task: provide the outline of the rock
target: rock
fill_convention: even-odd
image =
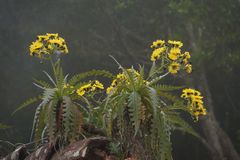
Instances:
[[[51,160],[105,160],[107,156],[108,149],[107,147],[110,142],[110,140],[104,137],[94,137],[92,138],[84,139],[84,140],[74,143],[68,146],[64,149],[56,153],[55,154],[52,158]]]
[[[25,160],[25,159],[28,155],[26,148],[23,144],[22,146],[17,147],[13,152],[4,158],[0,159],[3,160]]]
[[[47,144],[45,144],[37,149],[32,153],[29,156],[26,149],[24,145],[19,147],[13,152],[6,157],[1,159],[2,160],[115,160],[114,156],[109,155],[109,152],[108,145],[110,142],[109,138],[103,137],[95,137],[91,138],[88,138],[71,144],[64,148],[60,148],[62,147],[57,144],[53,145]]]

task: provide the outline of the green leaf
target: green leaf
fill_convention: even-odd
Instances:
[[[156,68],[156,64],[157,63],[153,62],[151,68],[149,72],[149,78],[153,76],[156,72],[157,66]]]
[[[134,136],[135,134],[135,137],[138,132],[140,125],[141,120],[140,119],[140,114],[141,100],[141,96],[135,91],[133,91],[130,95],[128,101],[128,105],[129,109],[128,109],[130,114],[130,118],[132,122],[135,129],[135,131]]]
[[[57,86],[55,82],[51,76],[45,71],[43,71],[44,73],[49,79],[53,84],[55,86]]]
[[[94,70],[87,72],[78,74],[73,76],[69,81],[69,84],[72,85],[73,85],[78,82],[82,80],[83,79],[88,78],[86,77],[99,76],[110,78],[113,78],[114,77],[110,72],[103,70]]]
[[[179,114],[168,114],[166,117],[169,122],[177,129],[190,134],[194,136],[199,137],[199,135],[185,120],[181,118]]]
[[[180,100],[179,99],[179,98],[169,93],[160,91],[157,91],[158,95],[162,98],[164,98],[173,102]]]
[[[33,79],[35,84],[36,84],[42,87],[43,88],[51,88],[52,86],[48,83],[42,80]]]
[[[175,86],[162,84],[158,84],[151,87],[155,88],[157,91],[173,91],[178,90],[184,88],[184,86]]]
[[[34,129],[35,127],[34,136],[34,141],[37,142],[43,138],[42,136],[44,131],[44,129],[46,126],[45,119],[46,121],[47,110],[47,106],[42,106],[44,107],[41,107],[37,115],[39,116],[35,116],[35,124],[36,122]]]
[[[171,129],[169,125],[167,119],[166,121],[166,116],[164,112],[159,112],[161,111],[157,112],[157,116],[156,117],[152,119],[151,134],[151,143],[152,151],[155,159],[156,158],[166,160],[172,160],[171,151],[172,153],[172,146],[171,142],[170,137],[171,132],[170,131]]]
[[[41,104],[42,102],[42,106],[44,106],[51,100],[52,100],[55,95],[55,94],[57,90],[56,88],[46,88],[43,93],[42,100]]]
[[[36,102],[40,100],[41,96],[37,96],[37,97],[30,98],[24,102],[16,109],[15,110],[12,114],[13,115],[20,110]]]
[[[57,131],[56,124],[56,109],[58,106],[57,107],[58,103],[58,99],[56,98],[53,99],[48,103],[47,108],[48,108],[46,122],[47,122],[48,130],[48,134],[50,143],[52,143],[55,139],[56,137],[55,136]]]

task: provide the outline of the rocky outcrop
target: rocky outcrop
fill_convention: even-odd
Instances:
[[[19,147],[13,152],[4,158],[0,159],[3,160],[115,160],[116,158],[115,156],[111,155],[110,154],[108,147],[110,141],[108,138],[104,137],[95,137],[91,138],[88,138],[71,144],[66,147],[62,147],[58,144],[52,145],[46,144],[42,146],[37,149],[32,153],[28,153],[25,146],[21,146]]]

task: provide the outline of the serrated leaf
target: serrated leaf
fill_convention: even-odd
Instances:
[[[168,114],[166,117],[169,122],[177,128],[175,129],[178,129],[182,131],[190,134],[194,136],[199,137],[198,133],[183,119],[177,114]]]
[[[157,91],[159,92],[157,92],[160,97],[167,99],[173,102],[180,100],[175,96],[167,92]]]
[[[45,106],[43,106],[40,110],[38,114],[37,120],[36,121],[35,119],[36,123],[34,134],[34,141],[39,142],[39,140],[40,140],[44,137],[42,137],[44,130],[44,129],[46,125],[45,121],[47,113],[47,107]]]
[[[38,96],[36,97],[30,98],[24,102],[16,109],[15,110],[12,114],[13,115],[20,110],[36,102],[40,100],[40,96]]]
[[[132,122],[135,129],[135,131],[134,135],[136,136],[137,133],[139,129],[141,120],[140,118],[140,114],[141,100],[141,96],[135,91],[131,93],[128,100],[128,105],[129,109],[128,109],[130,114],[130,118]]]
[[[53,86],[48,83],[48,82],[41,80],[34,79],[34,83],[42,87],[43,88],[50,88]]]
[[[157,91],[173,91],[178,90],[184,88],[184,86],[178,86],[168,85],[162,84],[158,84],[151,87],[155,88]]]
[[[100,76],[109,78],[113,78],[113,76],[110,72],[103,70],[93,70],[88,72],[87,72],[74,75],[69,81],[69,84],[72,85],[73,85],[78,82],[82,80],[83,79],[94,76]]]

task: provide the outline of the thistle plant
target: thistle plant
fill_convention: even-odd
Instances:
[[[60,55],[68,53],[67,45],[64,39],[57,34],[40,35],[30,46],[30,55],[50,62],[52,66],[53,76],[44,71],[50,82],[39,80],[35,80],[34,84],[38,87],[43,90],[42,94],[28,100],[21,105],[15,112],[35,102],[40,101],[39,105],[37,106],[33,122],[32,137],[36,142],[46,140],[51,144],[59,140],[65,145],[90,135],[84,129],[84,124],[89,124],[101,129],[113,141],[110,146],[112,149],[112,153],[116,153],[121,160],[130,157],[140,159],[163,160],[172,160],[172,146],[171,135],[174,130],[179,130],[195,136],[199,136],[197,132],[180,116],[182,112],[189,113],[196,123],[200,116],[206,115],[206,110],[203,104],[203,98],[199,91],[189,88],[185,88],[181,86],[175,86],[163,83],[163,79],[168,75],[175,75],[183,70],[188,74],[192,72],[192,66],[190,62],[191,56],[189,52],[182,52],[181,48],[184,44],[179,41],[171,41],[157,40],[152,43],[151,47],[153,50],[151,57],[152,65],[148,72],[142,65],[137,69],[132,67],[127,69],[122,66],[113,58],[119,67],[120,71],[117,75],[113,76],[110,72],[102,70],[93,70],[88,72],[77,74],[70,78],[63,74]],[[86,78],[98,76],[105,77],[113,79],[110,86],[105,89],[104,85],[98,80],[86,80]],[[183,89],[181,96],[177,96],[175,91]]]
[[[103,106],[103,125],[108,135],[120,143],[120,147],[122,150],[123,157],[131,156],[136,157],[139,159],[168,160],[172,159],[171,153],[172,149],[171,140],[170,136],[173,130],[180,130],[198,137],[198,135],[194,130],[181,116],[181,112],[187,112],[191,114],[196,122],[199,116],[206,114],[206,110],[203,105],[202,96],[200,96],[200,92],[193,89],[184,89],[181,97],[188,102],[186,103],[180,98],[175,96],[172,92],[183,88],[184,87],[162,84],[162,79],[169,74],[176,74],[182,70],[184,70],[188,73],[192,73],[192,67],[189,61],[190,60],[190,56],[189,52],[182,53],[181,50],[183,43],[179,41],[170,41],[166,44],[164,40],[156,40],[150,47],[154,49],[151,56],[152,66],[149,72],[145,72],[144,67],[141,67],[137,70],[133,68],[127,69],[124,68],[117,62],[121,71],[120,73],[116,75],[111,84],[106,90],[107,94],[107,97]]]
[[[61,65],[60,55],[68,53],[68,49],[65,40],[57,34],[48,34],[38,36],[36,41],[33,42],[30,46],[30,55],[50,62],[52,66],[53,76],[44,71],[44,73],[49,79],[50,83],[42,80],[35,80],[34,85],[43,90],[43,92],[38,96],[31,98],[22,104],[15,112],[25,107],[38,101],[40,102],[36,109],[33,123],[31,139],[37,142],[46,140],[53,144],[58,140],[66,144],[80,139],[86,136],[82,126],[87,123],[91,123],[94,117],[92,117],[93,107],[90,102],[96,102],[95,95],[100,93],[104,88],[103,84],[97,80],[86,81],[86,77],[98,76],[112,77],[112,74],[103,70],[95,70],[75,75],[72,78],[68,79],[68,75],[64,75]]]

